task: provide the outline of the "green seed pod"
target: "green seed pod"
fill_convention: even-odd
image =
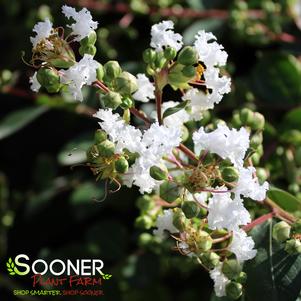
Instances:
[[[108,158],[109,157],[113,156],[115,151],[115,144],[112,142],[108,140],[106,140],[98,144],[97,145],[97,146],[100,156]]]
[[[197,52],[194,47],[190,46],[185,46],[179,53],[177,60],[177,62],[183,65],[193,65],[197,63],[198,61],[198,56]]]
[[[173,212],[173,224],[180,232],[184,232],[186,228],[188,221],[185,216],[181,209],[179,208],[175,208]]]
[[[237,182],[239,177],[239,173],[237,169],[229,166],[222,169],[221,174],[224,181],[229,182]]]
[[[263,140],[263,136],[262,132],[259,132],[255,134],[251,137],[250,143],[251,147],[255,149],[260,145],[262,144]]]
[[[126,110],[132,107],[133,107],[133,101],[132,99],[128,97],[124,97],[123,99],[122,97],[122,102],[120,106],[122,109]]]
[[[94,142],[95,140],[96,144],[100,143],[106,140],[107,138],[107,133],[104,131],[100,129],[96,130],[94,137]]]
[[[273,233],[272,235],[275,240],[281,242],[283,242],[290,238],[290,236],[291,226],[287,223],[285,221],[281,221],[277,223],[273,226]]]
[[[146,195],[139,197],[136,202],[136,206],[143,212],[147,212],[155,207],[155,204],[151,197],[147,195]]]
[[[240,298],[242,294],[243,288],[241,284],[236,282],[231,281],[231,282],[227,284],[225,289],[226,291],[226,296],[232,299],[236,300]]]
[[[194,77],[196,75],[196,71],[195,67],[191,66],[185,66],[182,71],[183,75],[189,78]]]
[[[87,36],[80,41],[80,45],[85,47],[87,46],[94,45],[96,41],[97,37],[97,35],[95,31],[91,31],[89,35],[90,36]]]
[[[251,110],[247,108],[243,108],[245,109],[242,109],[239,116],[242,124],[245,125],[249,125],[253,124],[254,120],[254,112]]]
[[[177,50],[171,47],[168,47],[164,49],[164,56],[168,61],[169,59],[169,61],[174,59],[175,58],[177,54]]]
[[[206,231],[200,230],[198,233],[197,239],[196,243],[198,248],[200,252],[205,252],[210,250],[212,246],[212,239],[210,235]]]
[[[40,68],[37,72],[37,79],[40,84],[50,93],[55,93],[59,91],[61,86],[60,83],[60,79],[58,74],[56,70],[51,68]]]
[[[213,269],[214,268],[219,264],[220,256],[214,252],[208,252],[206,253],[202,253],[199,258],[204,266],[209,269]]]
[[[137,228],[144,229],[149,229],[151,228],[153,224],[153,220],[147,215],[143,215],[138,217],[137,217],[135,221],[135,225]]]
[[[116,92],[111,91],[106,94],[102,96],[101,95],[101,100],[102,100],[105,107],[108,108],[116,109],[122,103],[122,99],[120,94]]]
[[[265,119],[263,115],[258,112],[255,112],[253,117],[253,121],[251,125],[251,128],[254,130],[263,130],[265,125]]]
[[[95,56],[95,55],[97,51],[96,47],[93,45],[89,45],[87,46],[80,46],[79,51],[80,55],[83,56],[86,54],[88,54],[94,56]]]
[[[100,64],[100,65],[96,71],[96,75],[97,79],[101,81],[103,79],[104,75],[104,69],[103,65]]]
[[[245,284],[247,280],[247,274],[245,272],[241,272],[237,278],[236,280],[238,283]]]
[[[136,91],[137,91],[138,87],[137,81],[136,77],[131,74],[131,73],[124,71],[115,79],[115,87],[116,91],[125,96],[129,96]]]
[[[184,215],[185,213],[186,218],[190,219],[197,216],[199,214],[200,208],[196,203],[195,201],[186,201],[182,204],[182,208]]]
[[[236,112],[236,113],[233,114],[232,121],[231,120],[233,127],[238,128],[240,128],[242,125],[242,123],[240,119],[240,114]]]
[[[231,280],[235,279],[239,276],[242,271],[242,267],[240,263],[235,259],[230,259],[223,262],[222,271],[225,276],[229,279]]]
[[[301,243],[299,239],[291,239],[287,241],[285,245],[285,251],[290,254],[293,255],[297,254],[301,254]]]
[[[150,48],[146,49],[143,53],[143,59],[146,64],[150,64],[155,60],[156,56],[156,51]]]
[[[163,180],[167,180],[168,176],[168,171],[165,169],[163,169],[157,166],[152,166],[150,169],[150,176],[154,179],[159,181]]]
[[[108,61],[104,66],[105,77],[106,81],[110,82],[121,74],[122,70],[118,62],[116,61]]]
[[[128,161],[124,158],[126,157],[123,156],[119,157],[115,162],[115,169],[117,172],[123,174],[121,173],[126,173],[128,170],[129,166]]]

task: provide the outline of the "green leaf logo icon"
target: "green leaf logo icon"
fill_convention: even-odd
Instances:
[[[16,273],[15,265],[12,259],[10,257],[6,263],[7,269],[7,270],[10,275],[15,275]]]

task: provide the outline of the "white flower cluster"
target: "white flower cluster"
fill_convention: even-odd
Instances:
[[[222,264],[220,264],[214,269],[210,271],[210,276],[214,282],[214,289],[217,297],[221,297],[226,295],[226,291],[225,290],[226,286],[230,281],[222,272]]]
[[[154,93],[155,89],[154,85],[153,85],[145,74],[137,74],[137,78],[138,90],[133,94],[133,98],[136,100],[143,102],[147,102],[151,99],[154,99],[155,97]]]
[[[36,36],[34,37],[30,37],[30,41],[32,42],[33,46],[33,48],[37,48],[36,47],[41,41],[45,40],[49,37],[52,32],[53,28],[52,27],[53,25],[48,18],[44,20],[46,21],[40,22],[39,22],[34,26],[33,30],[36,34]],[[48,47],[50,47],[51,49],[52,46],[50,42],[48,42]]]
[[[29,78],[29,81],[31,85],[31,87],[30,87],[32,91],[37,92],[38,92],[41,87],[41,86],[37,79],[37,72],[35,72],[32,77]]]
[[[166,209],[168,210],[164,210],[162,214],[159,215],[156,221],[156,228],[153,232],[155,235],[163,239],[164,237],[165,239],[166,235],[165,231],[167,231],[170,233],[177,233],[179,232],[177,228],[173,225],[173,213],[172,209]]]

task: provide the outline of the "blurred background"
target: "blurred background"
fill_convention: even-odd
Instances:
[[[1,15],[0,38],[1,52],[0,65],[0,295],[3,300],[49,300],[54,298],[12,296],[12,289],[32,288],[31,278],[8,276],[5,265],[7,259],[21,253],[27,254],[32,258],[102,258],[105,263],[105,272],[114,276],[102,286],[105,294],[101,300],[125,301],[172,300],[211,300],[212,283],[207,273],[188,259],[172,250],[173,241],[167,241],[162,245],[136,227],[134,222],[139,213],[135,203],[139,195],[136,189],[123,189],[100,202],[104,195],[104,183],[96,182],[89,169],[81,164],[85,162],[85,151],[92,143],[97,123],[90,115],[91,110],[99,105],[95,90],[85,89],[85,103],[76,103],[67,95],[49,95],[44,91],[37,95],[30,91],[28,79],[35,71],[22,61],[23,51],[25,60],[29,61],[31,56],[31,44],[29,40],[35,23],[47,17],[57,26],[67,24],[61,13],[62,4],[88,8],[99,23],[96,59],[103,64],[108,60],[118,60],[124,69],[133,73],[144,72],[142,61],[142,51],[149,46],[151,25],[165,19],[174,20],[176,31],[183,34],[185,43],[193,43],[195,33],[201,29],[213,32],[229,54],[229,59],[226,72],[233,78],[232,93],[227,95],[208,118],[208,123],[222,118],[233,123],[233,113],[245,107],[261,112],[266,116],[267,125],[264,135],[264,154],[260,153],[252,160],[256,166],[263,166],[259,170],[274,185],[288,191],[301,201],[300,185],[301,181],[301,31],[301,1],[285,0],[276,1],[266,0],[150,0],[146,1],[134,0],[115,1],[106,0],[66,1],[0,0]],[[91,300],[91,297],[74,297],[79,300]]]

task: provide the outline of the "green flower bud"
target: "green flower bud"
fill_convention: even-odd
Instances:
[[[148,64],[152,63],[155,59],[156,55],[156,51],[150,48],[146,49],[143,53],[143,59],[146,64]]]
[[[98,144],[97,145],[97,146],[100,156],[105,157],[112,157],[110,156],[114,155],[115,149],[115,144],[112,142],[108,140],[106,140]]]
[[[116,61],[109,61],[104,65],[105,77],[106,81],[110,82],[121,74],[122,70],[118,62]]]
[[[236,260],[234,259],[230,259],[223,262],[222,271],[225,276],[229,279],[231,280],[235,279],[239,276],[242,271],[242,267],[240,263]]]
[[[188,221],[185,216],[181,209],[179,208],[175,208],[173,212],[173,224],[180,232],[184,232],[186,228]]]
[[[209,269],[212,269],[218,265],[220,261],[220,256],[214,252],[210,252],[206,253],[202,253],[199,258],[204,266]]]
[[[239,173],[237,169],[229,166],[222,169],[221,174],[224,181],[229,182],[234,182],[238,181],[239,175]]]
[[[190,219],[197,216],[200,210],[200,207],[197,205],[195,201],[186,201],[182,204],[182,208],[184,215],[185,213],[186,218]]]
[[[293,255],[297,254],[301,254],[301,243],[299,239],[291,239],[287,241],[285,245],[285,251],[290,254]]]
[[[126,153],[128,164],[129,162],[129,166],[133,165],[135,162],[135,160],[140,156],[136,153],[132,153],[126,149],[124,151],[125,155]]]
[[[241,121],[243,125],[249,125],[253,124],[254,112],[251,110],[247,108],[243,108],[245,109],[242,109],[239,116]]]
[[[179,53],[177,60],[177,62],[183,65],[193,65],[197,63],[198,61],[198,56],[197,52],[194,47],[190,46],[185,46]]]
[[[136,77],[131,74],[131,73],[124,71],[115,79],[115,87],[116,91],[123,95],[129,96],[130,95],[136,91],[137,91],[138,87],[137,81]]]
[[[56,70],[51,68],[40,68],[37,73],[37,79],[40,84],[50,93],[55,93],[59,91],[61,86],[60,83],[60,79],[58,74]]]
[[[95,31],[91,31],[89,35],[90,36],[87,36],[80,41],[80,45],[85,47],[87,46],[94,45],[96,41],[97,37],[96,33]]]
[[[294,194],[297,194],[300,190],[300,185],[299,187],[298,183],[291,183],[290,185],[289,183],[288,190],[288,191]]]
[[[201,206],[198,216],[201,220],[202,219],[206,217],[207,217],[208,213],[208,210],[202,207]]]
[[[258,153],[254,153],[251,157],[250,155],[250,159],[252,160],[253,165],[258,165],[260,163],[260,159],[261,157]]]
[[[152,227],[153,223],[152,219],[147,215],[144,215],[137,217],[135,221],[135,226],[141,229],[150,229]]]
[[[136,206],[143,212],[147,212],[155,207],[155,204],[151,197],[147,195],[145,195],[143,196],[138,198],[136,202]]]
[[[116,109],[122,102],[122,99],[120,94],[116,92],[111,91],[106,94],[102,96],[101,95],[101,100],[102,100],[105,107],[108,108]]]
[[[97,79],[101,81],[103,79],[104,75],[104,69],[103,65],[100,64],[100,65],[96,71],[96,75]]]
[[[133,101],[132,99],[128,97],[124,97],[123,99],[122,97],[122,102],[120,106],[122,109],[126,110],[132,107],[133,107]]]
[[[99,129],[97,130],[96,131],[94,136],[94,140],[97,144],[102,142],[106,140],[107,138],[107,133],[104,131],[100,129]]]
[[[182,71],[183,75],[189,78],[194,77],[196,73],[195,68],[196,67],[190,66],[185,66]]]
[[[261,184],[265,181],[267,180],[268,176],[268,172],[263,168],[258,167],[257,169],[256,167],[256,174],[258,178],[260,184]]]
[[[81,56],[85,56],[83,55],[88,54],[94,56],[95,56],[95,55],[97,51],[96,47],[93,45],[89,45],[85,46],[82,46],[79,48],[79,52]]]
[[[115,169],[117,172],[123,174],[121,173],[126,173],[128,170],[129,166],[128,161],[124,158],[126,157],[123,156],[119,157],[115,162]]]
[[[281,221],[277,223],[273,226],[273,231],[272,235],[275,240],[281,242],[283,242],[290,238],[291,226],[287,223],[285,221]]]
[[[260,145],[262,144],[263,140],[263,136],[262,132],[261,132],[254,134],[251,138],[250,143],[251,147],[255,149]]]
[[[149,233],[143,233],[139,236],[138,241],[138,245],[141,247],[145,247],[152,243],[153,239],[153,236]]]
[[[150,65],[147,65],[146,69],[146,73],[150,76],[151,76],[155,74],[155,69],[154,71]]]
[[[241,272],[237,278],[236,280],[238,283],[245,284],[247,280],[247,274],[245,272]]]
[[[265,125],[265,119],[263,115],[257,112],[255,112],[253,117],[253,121],[251,125],[251,128],[254,130],[263,130]]]
[[[189,137],[189,131],[187,127],[183,125],[182,124],[181,131],[181,138],[182,142],[185,142]]]
[[[168,61],[169,59],[169,61],[174,59],[175,58],[177,54],[177,50],[171,47],[168,47],[164,49],[164,56]]]
[[[162,52],[156,52],[156,57],[154,63],[155,70],[156,69],[162,69],[167,62],[166,58],[164,57],[164,53]]]
[[[240,119],[240,114],[238,113],[234,113],[232,118],[232,122],[231,120],[233,127],[238,128],[242,126],[242,123]]]
[[[163,180],[167,180],[168,176],[168,172],[165,168],[165,170],[157,166],[152,166],[150,169],[150,176],[154,179],[159,181]]]
[[[199,250],[199,251],[204,252],[205,252],[211,249],[212,245],[212,239],[210,235],[206,231],[200,230],[198,233],[197,239],[196,243]]]
[[[173,182],[166,181],[160,185],[160,197],[164,200],[170,203],[171,203],[177,199],[180,195],[180,190],[177,184]]]
[[[243,288],[241,284],[236,282],[235,282],[232,281],[227,284],[225,289],[226,291],[226,296],[232,299],[236,300],[241,297]]]

